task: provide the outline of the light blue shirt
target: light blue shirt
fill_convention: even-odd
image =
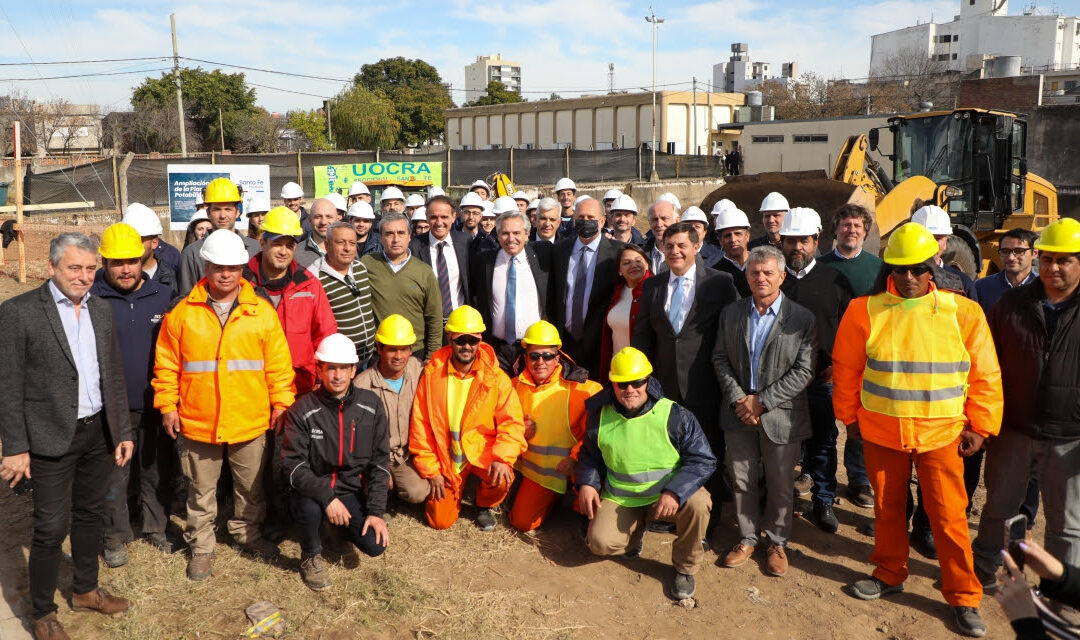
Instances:
[[[586,277],[582,318],[587,317],[589,302],[595,271],[596,256],[603,234],[598,233],[596,238],[587,245],[583,244],[579,238],[575,240],[569,262],[566,276],[568,283],[565,302],[566,308],[566,316],[564,326],[569,329],[571,324],[571,318],[574,296],[574,285],[577,263],[581,256],[582,247],[588,246],[590,250],[585,252]]]
[[[404,268],[411,258],[411,250],[407,250],[405,258],[399,263],[394,264],[389,258],[385,258],[387,263],[392,272],[396,274]]]
[[[760,391],[757,385],[757,376],[759,361],[767,338],[774,324],[779,312],[784,294],[780,293],[764,314],[759,314],[755,305],[751,303],[749,320],[750,342],[750,370],[751,374],[750,389],[756,392]]]
[[[87,303],[90,296],[88,292],[80,302],[81,310],[76,318],[74,304],[49,280],[49,288],[60,316],[70,350],[76,365],[78,381],[78,406],[77,419],[88,417],[100,412],[103,406],[98,356],[96,346],[96,339]]]
[[[396,393],[400,394],[403,387],[405,376],[403,375],[396,379],[383,378],[387,385]]]

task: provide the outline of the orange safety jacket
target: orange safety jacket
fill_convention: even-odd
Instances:
[[[468,463],[485,470],[494,460],[513,466],[526,447],[522,410],[510,380],[500,369],[493,349],[485,343],[480,343],[470,375],[475,376],[470,388],[460,423],[461,448]],[[447,404],[448,377],[457,373],[451,371],[452,346],[445,346],[435,352],[424,369],[415,394],[410,426],[409,447],[413,455],[413,463],[420,476],[429,479],[441,474],[451,482],[455,491],[460,489],[461,477],[454,469]]]
[[[909,300],[899,296],[890,277],[887,291],[853,300],[840,322],[833,351],[833,403],[836,417],[846,425],[857,421],[862,438],[879,446],[902,451],[925,452],[952,444],[966,426],[986,438],[1000,431],[1003,406],[1001,375],[994,345],[984,314],[978,304],[964,297],[936,288],[932,282],[927,295]]]
[[[208,443],[233,443],[250,441],[269,429],[272,409],[286,410],[294,401],[292,360],[285,335],[272,305],[256,295],[250,283],[242,279],[234,308],[223,327],[209,302],[205,278],[163,318],[156,348],[154,388],[154,406],[163,413],[179,411],[182,436],[191,440]]]
[[[579,381],[563,377],[564,365],[559,364],[543,384],[537,385],[528,369],[524,371],[513,381],[524,415],[532,419],[536,425],[536,432],[528,441],[528,448],[518,460],[517,468],[526,477],[546,488],[559,493],[566,493],[568,477],[557,471],[558,464],[567,457],[576,461],[586,429],[585,400],[602,390],[601,385],[582,376]],[[578,371],[585,372],[576,367],[569,375],[573,376]]]

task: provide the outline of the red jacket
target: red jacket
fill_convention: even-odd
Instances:
[[[296,395],[311,391],[315,385],[315,351],[323,338],[337,331],[337,325],[326,295],[319,279],[303,268],[294,260],[288,269],[288,282],[282,291],[269,291],[265,288],[260,269],[261,252],[250,259],[244,273],[245,277],[255,286],[259,295],[273,302],[271,295],[281,294],[276,306],[276,311],[287,340],[292,359],[295,376]]]

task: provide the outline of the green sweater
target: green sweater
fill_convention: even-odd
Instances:
[[[852,259],[846,259],[837,255],[834,250],[818,258],[822,263],[827,264],[843,274],[851,284],[856,296],[863,296],[868,294],[873,287],[884,263],[880,258],[866,251],[862,251],[859,255]]]
[[[362,256],[361,263],[367,268],[375,317],[378,323],[390,315],[399,314],[405,317],[412,325],[417,336],[413,351],[423,351],[423,357],[428,357],[442,346],[443,334],[442,300],[437,281],[431,268],[415,256],[410,257],[404,266],[396,273],[390,267],[383,254],[379,252]]]

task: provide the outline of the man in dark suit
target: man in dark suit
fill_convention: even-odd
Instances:
[[[601,229],[605,216],[601,202],[589,197],[577,205],[574,216],[575,237],[562,240],[553,248],[552,273],[556,274],[551,285],[552,294],[548,303],[550,320],[558,327],[563,339],[563,351],[579,365],[587,369],[593,380],[599,372],[599,347],[605,315],[614,292],[617,263],[622,244],[602,236]]]
[[[36,638],[67,638],[57,618],[54,598],[62,554],[61,544],[70,531],[73,566],[72,607],[112,614],[123,612],[131,605],[128,600],[110,595],[98,586],[98,557],[102,551],[104,503],[114,466],[126,466],[134,450],[122,361],[109,303],[89,295],[97,264],[97,246],[84,234],[64,233],[51,240],[49,260],[50,280],[45,285],[0,304],[0,389],[0,432],[4,448],[0,476],[14,488],[33,490],[33,539],[28,563],[34,634]]]
[[[473,258],[471,282],[472,299],[470,305],[479,311],[487,328],[483,335],[484,342],[492,346],[503,370],[513,378],[512,367],[523,351],[520,341],[529,326],[547,317],[545,306],[547,299],[552,244],[546,242],[528,243],[530,224],[526,215],[515,209],[501,214],[496,221],[494,234],[498,239],[500,250],[480,253]]]
[[[781,294],[780,286],[785,277],[784,256],[773,246],[761,246],[750,251],[747,272],[753,294],[722,310],[713,361],[723,398],[720,420],[726,443],[726,465],[734,481],[736,513],[742,538],[721,562],[732,569],[747,562],[759,541],[759,532],[763,530],[769,544],[764,570],[775,577],[786,574],[788,566],[785,547],[791,533],[793,505],[790,488],[794,479],[794,466],[801,449],[801,441],[811,435],[811,423],[806,388],[814,377],[816,333],[813,313]],[[765,508],[761,511],[759,479],[763,467],[768,489]]]
[[[718,427],[720,397],[711,359],[721,310],[739,297],[730,275],[706,267],[696,253],[702,239],[691,222],[678,222],[666,228],[663,235],[664,255],[668,270],[647,280],[643,287],[631,345],[643,352],[655,366],[654,375],[663,387],[665,396],[690,410],[698,420],[715,454],[722,460],[724,450],[723,439]],[[713,496],[730,495],[730,488],[724,486],[723,472],[714,474],[707,487]]]
[[[471,239],[466,232],[451,229],[454,219],[453,204],[447,196],[433,196],[427,205],[427,217],[430,227],[429,231],[414,239],[410,247],[412,254],[431,267],[435,274],[442,297],[443,315],[444,322],[450,311],[469,302],[470,245]]]

